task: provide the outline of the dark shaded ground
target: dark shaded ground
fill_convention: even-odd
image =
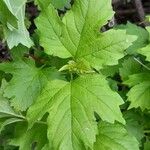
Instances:
[[[130,21],[139,25],[145,26],[146,24],[147,26],[147,22],[145,22],[145,16],[149,14],[150,14],[150,0],[113,0],[113,7],[116,13],[115,15],[117,23],[127,23],[125,22]],[[131,2],[126,2],[129,1]]]

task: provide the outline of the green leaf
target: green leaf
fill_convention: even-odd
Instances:
[[[146,60],[149,61],[150,61],[150,39],[149,41],[149,45],[148,43],[146,47],[145,45],[145,47],[138,50],[138,54],[139,53],[143,55],[146,56]],[[149,33],[150,36],[150,27],[147,27],[147,29]]]
[[[23,57],[25,53],[29,53],[29,49],[26,47],[20,44],[18,46],[13,48],[12,50],[11,48],[10,55],[11,53],[11,58],[16,61],[23,58]]]
[[[29,36],[29,34],[25,26],[24,19],[25,21],[25,6],[26,0],[3,0],[12,14],[17,18],[18,22],[18,28],[14,28],[11,24],[8,24],[8,28],[5,28],[5,33],[7,42],[10,49],[14,47],[15,46],[16,46],[20,43],[25,46],[27,47],[31,47],[33,43],[32,42]]]
[[[145,46],[146,46],[146,45],[148,41],[149,35],[147,31],[143,28],[141,27],[136,25],[129,22],[125,25],[118,26],[121,27],[119,28],[126,29],[127,33],[127,34],[132,35],[134,35],[138,37],[136,41],[134,41],[132,45],[127,49],[127,53],[129,54],[133,54],[137,53],[137,50]]]
[[[149,150],[150,146],[150,141],[149,141],[145,143],[144,146],[144,150]]]
[[[14,138],[10,141],[9,145],[19,146],[19,150],[30,150],[32,149],[41,150],[43,146],[44,146],[47,141],[47,136],[46,138],[47,130],[46,125],[42,124],[35,124],[33,128],[29,130],[27,130],[27,125],[25,123],[21,123],[17,125],[15,130],[15,134]]]
[[[129,133],[136,137],[137,141],[138,140],[141,146],[141,141],[144,136],[144,127],[142,122],[144,121],[141,119],[145,118],[137,111],[135,110],[137,109],[131,109],[129,110],[124,113],[124,117],[126,121],[126,128]]]
[[[100,72],[107,77],[110,77],[108,76],[112,77],[119,72],[119,65],[114,65],[116,66],[105,66],[102,70],[101,68]]]
[[[57,56],[63,58],[67,58],[72,57],[76,61],[82,61],[88,63],[93,67],[97,69],[101,69],[104,65],[115,65],[118,63],[118,59],[122,58],[124,55],[123,51],[130,46],[135,39],[135,36],[126,35],[126,31],[120,30],[110,30],[106,32],[102,33],[100,32],[100,28],[107,23],[108,20],[112,18],[114,13],[111,6],[111,0],[105,0],[107,1],[99,0],[76,0],[73,5],[71,10],[66,13],[62,20],[61,20],[56,11],[51,5],[41,12],[40,16],[36,19],[36,25],[40,36],[40,40],[41,46],[43,46],[47,54]]]
[[[126,59],[125,58],[122,64],[122,66],[119,70],[120,75],[123,81],[127,80],[129,76],[134,74],[139,73],[141,72],[141,68],[142,68],[140,64],[133,58],[135,57],[130,57]]]
[[[14,123],[16,123],[24,121],[23,119],[15,118],[9,118],[4,121],[3,122],[2,124],[1,122],[0,129],[0,133],[3,129],[4,130],[5,127]]]
[[[0,41],[1,39],[1,42],[4,37],[3,29],[3,25],[1,23],[0,25]]]
[[[130,87],[134,86],[143,82],[147,81],[148,82],[150,78],[150,73],[148,72],[144,72],[142,73],[134,74],[129,76],[129,79],[124,82],[124,84],[128,85]]]
[[[69,3],[70,0],[35,0],[35,4],[38,4],[41,10],[42,9],[46,9],[50,3],[57,9],[63,9],[65,5]]]
[[[49,69],[45,68],[46,69],[38,68],[36,67],[33,61],[25,59],[26,60],[20,60],[22,59],[18,60],[19,61],[8,63],[4,63],[0,64],[0,70],[2,70],[6,72],[7,73],[11,73],[13,76],[12,80],[9,83],[4,92],[4,96],[8,98],[11,98],[11,105],[15,107],[15,109],[24,111],[25,110],[34,102],[44,87],[48,80],[53,79],[59,77],[59,74],[54,70],[56,69],[48,68]]]
[[[13,108],[11,107],[9,102],[7,98],[3,97],[3,93],[5,89],[8,84],[5,80],[2,80],[2,84],[0,90],[0,118],[10,117],[17,118],[24,118],[22,115],[13,110]]]
[[[129,23],[127,25],[128,30],[127,28],[127,34],[134,35],[136,35],[138,37],[136,41],[134,42],[133,43],[127,50],[127,51],[129,54],[133,54],[133,53],[137,52],[138,49],[143,47],[147,44],[149,36],[148,32],[143,28],[139,26]]]
[[[8,99],[7,99],[3,97],[3,93],[7,84],[5,80],[2,80],[2,84],[0,90],[0,133],[4,130],[6,126],[11,125],[11,124],[19,122],[24,121],[24,116],[23,116],[17,112],[14,111],[12,107],[11,107],[9,102]]]
[[[51,2],[51,0],[35,0],[34,3],[39,6],[39,9],[46,9],[49,5]]]
[[[105,122],[101,122],[100,124],[99,122],[99,135],[97,136],[97,140],[94,146],[94,149],[97,150],[139,150],[138,142],[137,142],[136,138],[132,136],[125,130],[124,126],[117,123],[113,124],[110,124]]]
[[[44,150],[48,150],[49,149],[49,145],[47,144],[41,149]]]
[[[14,117],[23,118],[23,116],[14,111],[11,107],[7,99],[2,99],[4,100],[0,100],[0,114],[2,118],[2,116],[7,117],[5,116],[10,117]]]
[[[117,83],[119,83],[117,81],[113,80],[110,78],[107,79],[110,87],[113,91],[118,91],[118,87]]]
[[[139,52],[139,53],[145,56],[146,56],[146,60],[150,62],[150,44],[147,45],[147,46],[137,51]]]
[[[55,8],[60,9],[64,7],[66,5],[69,0],[51,0],[51,3]]]
[[[132,107],[138,108],[136,107],[141,107],[142,110],[146,109],[150,109],[150,81],[146,81],[144,82],[143,82],[134,86],[128,93],[127,96],[128,96],[128,100],[131,101],[131,104],[129,108],[134,108]]]
[[[4,0],[1,0],[0,5],[0,21],[3,25],[7,25],[7,23],[8,23],[17,28],[17,20],[15,16],[10,12],[6,5],[3,1]]]
[[[150,94],[149,96],[150,88],[150,74],[148,70],[147,72],[145,72],[137,74],[130,75],[128,80],[123,83],[131,87],[132,87],[128,93],[128,95],[127,93],[128,99],[131,103],[129,108],[131,108],[136,107],[134,108],[141,107],[143,111],[145,109],[150,109]]]
[[[123,104],[123,101],[119,95],[110,89],[107,82],[103,76],[94,74],[92,75],[84,75],[71,82],[68,82],[60,80],[54,80],[49,82],[35,103],[35,104],[30,107],[27,114],[27,117],[29,121],[30,128],[36,121],[41,119],[43,115],[47,112],[50,114],[47,120],[48,126],[48,137],[50,144],[51,148],[56,149],[72,150],[75,149],[82,150],[88,147],[92,148],[95,141],[95,136],[97,133],[97,124],[94,115],[94,111],[104,120],[109,122],[113,122],[116,120],[120,122],[124,123],[124,119],[122,117],[119,107],[119,105]]]

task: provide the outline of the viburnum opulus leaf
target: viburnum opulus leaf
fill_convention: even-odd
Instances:
[[[142,140],[144,137],[144,126],[143,126],[145,119],[143,116],[143,114],[142,114],[140,109],[131,109],[127,110],[125,113],[124,111],[124,115],[123,115],[126,121],[126,125],[125,128],[127,129],[128,133],[134,136],[139,142],[140,147],[142,144]]]
[[[15,109],[19,110],[24,111],[35,101],[37,97],[40,93],[44,86],[47,81],[51,79],[56,78],[60,75],[54,70],[56,69],[46,68],[37,68],[35,65],[34,61],[27,59],[20,59],[12,62],[2,63],[0,65],[0,70],[2,70],[6,72],[7,73],[11,73],[13,76],[11,80],[4,90],[4,96],[11,99],[11,105],[15,107]]]
[[[5,108],[13,112],[9,120],[2,125],[6,125],[15,122],[15,132],[14,137],[9,144],[21,147],[20,150],[28,150],[34,148],[38,150],[103,150],[107,149],[114,150],[138,150],[138,143],[136,139],[125,130],[125,122],[119,106],[125,103],[117,92],[117,82],[112,79],[107,80],[102,74],[112,77],[119,72],[118,60],[125,56],[124,51],[131,46],[137,37],[132,35],[127,35],[126,30],[116,29],[111,29],[105,32],[101,32],[101,28],[113,17],[114,13],[111,6],[111,0],[74,0],[72,8],[63,15],[59,16],[57,11],[51,3],[53,1],[47,1],[35,0],[40,9],[40,14],[35,22],[40,41],[39,50],[41,45],[44,49],[44,52],[52,58],[54,57],[65,60],[68,59],[68,64],[61,66],[58,72],[46,64],[38,68],[34,61],[29,58],[22,58],[25,52],[29,52],[25,47],[19,46],[11,52],[12,61],[0,64],[0,69],[8,75],[8,73],[13,76],[3,91],[2,98],[6,97],[7,103],[0,102]],[[25,0],[9,1],[4,0],[12,14],[14,14],[18,20],[18,29],[8,26],[11,31],[7,33],[8,38],[7,41],[10,48],[21,43],[27,47],[31,47],[31,42],[24,24]],[[123,80],[130,79],[131,71],[126,72],[126,67],[122,74]],[[34,51],[35,56],[38,49],[35,46],[30,52]],[[9,108],[9,100],[14,109]],[[50,65],[56,67],[57,62]],[[111,146],[104,146],[111,143]],[[110,71],[110,66],[113,66]],[[63,77],[61,72],[63,70]],[[109,84],[111,85],[112,89],[110,88]],[[127,65],[123,65],[125,68]],[[17,112],[23,112],[22,114]]]
[[[25,46],[30,48],[33,44],[29,36],[29,34],[26,28],[25,23],[25,5],[27,0],[2,0],[0,1],[4,1],[4,2],[7,6],[9,10],[17,19],[17,27],[15,27],[8,23],[10,22],[8,21],[7,27],[4,28],[5,36],[7,37],[5,37],[7,41],[7,43],[10,49],[14,47],[14,46],[18,46],[18,44],[20,44],[25,45]]]
[[[125,81],[124,83],[132,87],[128,93],[127,96],[128,96],[128,100],[131,102],[130,107],[131,108],[136,107],[134,108],[141,107],[142,110],[149,109],[150,109],[150,82],[149,80],[150,76],[150,72],[146,73],[142,73],[136,74],[129,76],[129,80]]]
[[[37,18],[36,23],[37,28],[40,35],[40,44],[44,47],[46,54],[57,56],[63,58],[68,58],[70,57],[76,61],[82,61],[87,63],[91,66],[97,69],[101,68],[105,65],[114,65],[118,63],[118,59],[122,58],[124,55],[123,51],[131,45],[136,38],[133,36],[127,35],[125,30],[113,30],[113,29],[103,33],[100,32],[100,28],[107,23],[108,20],[112,18],[114,13],[111,6],[111,0],[105,0],[107,1],[99,0],[76,0],[70,11],[68,11],[62,19],[58,15],[55,9],[50,5],[45,9],[41,13],[39,17]]]
[[[14,117],[23,118],[23,116],[19,114],[19,113],[14,111],[12,107],[10,106],[9,99],[5,98],[3,95],[3,93],[5,89],[8,84],[3,78],[1,85],[0,94],[0,118],[11,117],[12,117],[16,118]]]
[[[48,124],[48,136],[51,148],[58,149],[64,149],[66,150],[77,149],[79,150],[88,147],[92,148],[93,144],[95,141],[95,136],[97,133],[97,124],[94,116],[94,112],[98,113],[102,119],[112,123],[116,120],[124,123],[124,120],[119,109],[119,105],[124,104],[121,98],[118,94],[111,90],[107,84],[107,82],[102,75],[92,74],[94,75],[85,75],[81,76],[75,80],[70,82],[59,80],[54,80],[49,82],[39,97],[34,105],[30,107],[27,116],[29,121],[29,125],[32,126],[37,120],[41,119],[43,115],[47,112],[50,114],[47,120]]]
[[[119,72],[122,80],[125,81],[130,77],[128,76],[135,74],[140,73],[142,68],[140,64],[136,61],[134,57],[128,57],[130,58],[125,58],[123,62],[122,63],[122,67],[119,68]]]
[[[139,107],[143,110],[148,109],[149,111],[150,107],[150,74],[149,63],[143,64],[144,63],[140,60],[136,59],[134,61],[138,60],[136,61],[139,63],[140,61],[140,65],[141,65],[145,68],[143,69],[137,68],[137,64],[136,66],[134,64],[132,71],[135,70],[133,74],[127,74],[129,75],[128,77],[129,79],[123,82],[126,84],[131,87],[132,87],[128,93],[128,95],[127,93],[128,99],[131,103],[129,108],[135,108]],[[150,45],[148,42],[147,46],[144,47],[138,50],[138,54],[139,53],[145,56],[147,61],[150,62]],[[146,29],[149,31],[149,28]],[[131,62],[130,65],[131,67]],[[136,67],[136,69],[134,68]],[[129,62],[128,63],[129,65]],[[124,66],[125,68],[125,65]]]
[[[7,126],[15,123],[22,122],[25,120],[25,117],[18,112],[17,112],[10,106],[9,99],[8,99],[4,97],[3,98],[3,93],[5,88],[7,84],[7,82],[3,79],[1,84],[0,95],[0,135],[1,133],[5,128]]]
[[[37,121],[41,120],[46,113],[49,113],[47,120],[48,130],[47,137],[48,135],[49,144],[45,146],[50,149],[73,150],[93,149],[94,143],[96,140],[96,135],[98,131],[96,119],[94,115],[95,111],[100,116],[102,120],[113,123],[118,121],[124,124],[125,122],[122,116],[119,106],[124,103],[120,96],[110,88],[104,76],[99,74],[86,71],[82,72],[85,68],[82,66],[90,66],[97,69],[101,69],[106,65],[114,65],[118,63],[118,60],[124,56],[124,50],[129,47],[136,38],[132,36],[127,35],[125,30],[112,30],[102,33],[100,32],[100,28],[107,23],[107,22],[114,14],[111,7],[111,0],[104,1],[100,0],[76,0],[71,9],[66,13],[62,19],[58,15],[51,3],[46,9],[42,9],[40,16],[36,19],[36,24],[40,39],[40,42],[47,54],[64,58],[70,58],[70,62],[74,62],[76,68],[79,76],[73,80],[73,77],[70,81],[60,80],[53,80],[48,82],[35,102],[29,109],[27,113],[27,117],[30,129]],[[82,75],[78,71],[78,66],[82,67],[81,68]],[[78,63],[84,64],[81,66]]]
[[[126,52],[131,55],[132,54],[136,54],[138,49],[142,48],[142,47],[146,46],[148,41],[149,35],[147,31],[146,29],[145,31],[145,29],[141,27],[136,25],[129,22],[125,25],[120,25],[119,28],[121,29],[125,29],[127,30],[127,34],[132,35],[136,35],[138,37],[136,41],[134,41],[132,45],[128,48],[127,48]]]

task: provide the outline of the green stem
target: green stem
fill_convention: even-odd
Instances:
[[[145,68],[150,71],[150,68],[148,67],[139,60],[138,59],[134,57],[135,62],[136,61]]]
[[[42,124],[47,125],[47,123],[43,121],[39,121],[35,122],[38,124]]]
[[[71,82],[73,79],[73,75],[74,74],[70,73],[71,78]]]

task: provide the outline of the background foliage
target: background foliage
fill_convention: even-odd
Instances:
[[[0,65],[0,149],[5,150],[105,150],[150,150],[150,37],[149,17],[138,25],[128,22],[124,24],[115,23],[114,14],[116,15],[112,8],[112,4],[111,0],[77,0],[73,1],[67,0],[37,0],[33,1],[21,0],[0,0],[0,30],[1,50],[7,49],[7,51],[2,51],[2,57]],[[128,1],[129,5],[132,2]]]

